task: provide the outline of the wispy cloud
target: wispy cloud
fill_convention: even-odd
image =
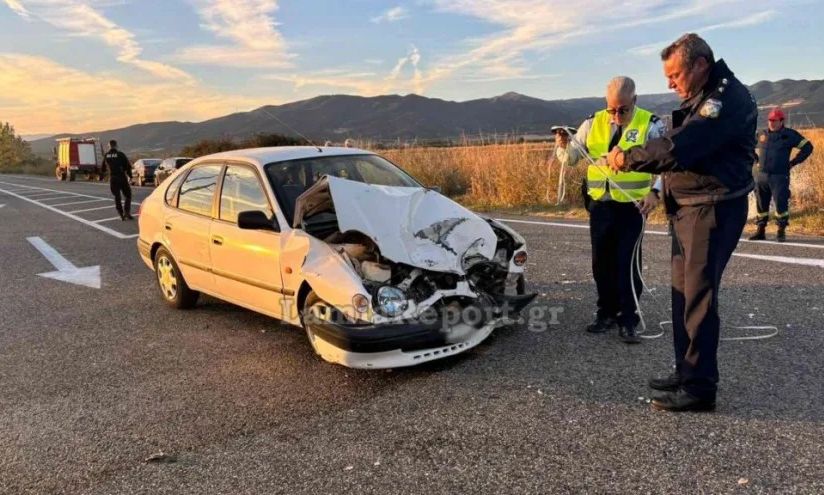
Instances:
[[[0,115],[28,133],[51,132],[57,130],[64,132],[84,132],[121,127],[135,123],[174,120],[200,120],[226,114],[239,108],[246,109],[272,102],[218,92],[193,85],[181,85],[174,81],[157,79],[149,83],[139,83],[110,74],[91,73],[68,67],[47,58],[14,53],[0,53]]]
[[[183,48],[173,58],[181,63],[226,66],[260,68],[282,68],[291,66],[294,58],[292,54],[288,53],[286,41],[278,30],[274,15],[278,8],[278,0],[191,0],[201,20],[201,26],[221,39],[226,40],[229,44],[215,45],[199,45]]]
[[[17,14],[27,19],[29,19],[31,15],[29,11],[17,0],[5,0],[6,5],[13,11]]]
[[[104,6],[107,2],[96,0],[5,0],[6,4],[17,14],[29,20],[34,19],[40,20],[74,36],[96,39],[103,42],[117,52],[117,60],[123,63],[132,65],[157,77],[176,80],[182,83],[193,83],[193,78],[184,71],[167,64],[142,58],[142,48],[133,33],[108,19],[98,10],[97,6]]]
[[[532,71],[525,63],[525,54],[552,50],[569,45],[588,36],[595,36],[604,39],[619,31],[646,25],[654,25],[707,13],[722,3],[729,3],[735,0],[690,0],[675,2],[660,0],[634,1],[630,4],[605,0],[581,0],[572,4],[567,0],[425,0],[427,4],[432,5],[436,11],[472,17],[500,29],[487,36],[466,40],[467,49],[438,59],[424,74],[422,85],[428,86],[440,81],[470,74],[474,78],[493,78],[526,76]]]
[[[700,34],[718,30],[744,28],[762,24],[774,18],[779,13],[772,9],[761,11],[741,18],[719,23],[709,25],[694,29],[687,30],[687,32],[695,32]],[[650,56],[658,53],[673,40],[661,41],[637,46],[627,49],[627,53],[640,56]]]
[[[419,67],[422,59],[422,55],[417,47],[412,45],[407,55],[399,58],[394,66],[388,74],[382,77],[374,72],[362,72],[338,70],[325,70],[302,74],[269,74],[262,76],[263,80],[268,80],[291,83],[295,90],[313,87],[335,92],[350,91],[362,96],[372,96],[394,92],[423,92],[423,75]]]
[[[371,22],[376,24],[381,23],[389,23],[396,22],[405,18],[409,17],[409,13],[408,9],[402,6],[397,6],[387,10],[381,14],[377,16],[371,18]]]

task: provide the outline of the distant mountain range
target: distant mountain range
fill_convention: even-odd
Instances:
[[[207,138],[244,138],[259,133],[296,134],[276,120],[274,116],[318,143],[328,140],[339,142],[351,138],[381,142],[417,140],[425,141],[457,139],[464,135],[493,134],[527,135],[547,134],[550,125],[558,124],[577,125],[588,115],[604,107],[603,97],[548,101],[511,92],[491,98],[457,102],[415,95],[364,97],[344,95],[320,96],[306,100],[275,106],[266,106],[247,112],[237,113],[201,122],[163,122],[140,124],[118,129],[72,135],[62,134],[32,141],[32,149],[40,155],[50,155],[56,137],[76,136],[80,137],[95,136],[103,140],[117,139],[125,150],[132,153],[165,155],[175,153],[185,146]],[[790,112],[793,125],[824,126],[824,81],[786,80],[774,82],[761,81],[749,87],[760,105],[766,109],[774,105],[781,105]],[[667,115],[679,104],[674,94],[639,95],[639,105],[661,115]]]

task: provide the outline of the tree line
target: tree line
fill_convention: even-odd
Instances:
[[[0,172],[11,173],[51,173],[53,166],[47,159],[36,156],[32,151],[29,143],[16,134],[14,127],[9,122],[2,122],[0,125]]]

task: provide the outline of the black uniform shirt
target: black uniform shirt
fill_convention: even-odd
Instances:
[[[114,149],[110,149],[104,156],[104,165],[108,167],[110,172],[110,180],[117,180],[132,176],[132,169],[130,161],[125,154],[118,150]]]
[[[813,145],[794,129],[783,127],[779,130],[774,132],[767,130],[761,131],[758,136],[757,152],[758,156],[759,169],[762,173],[788,176],[792,167],[806,160],[813,151]],[[791,151],[797,147],[799,151],[795,158],[790,159]]]
[[[663,174],[665,195],[682,205],[712,203],[746,194],[753,189],[752,166],[755,159],[755,134],[757,119],[757,106],[750,92],[734,75],[723,60],[718,60],[713,66],[706,84],[696,96],[683,102],[680,109],[673,112],[673,129],[661,138],[648,141],[645,145],[629,149],[626,153],[626,162],[630,170]]]

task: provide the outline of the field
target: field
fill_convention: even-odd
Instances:
[[[584,161],[565,171],[566,191],[565,200],[558,206],[558,178],[560,170],[557,163],[549,161],[551,145],[541,143],[476,146],[449,148],[406,148],[380,151],[386,156],[428,185],[440,187],[442,192],[473,208],[504,210],[522,213],[539,213],[583,218],[581,184],[586,169]],[[792,172],[792,230],[824,235],[824,129],[803,130],[804,135],[814,143],[815,150],[812,156]],[[651,220],[663,221],[664,217],[659,210]],[[756,210],[751,196],[751,215]]]

